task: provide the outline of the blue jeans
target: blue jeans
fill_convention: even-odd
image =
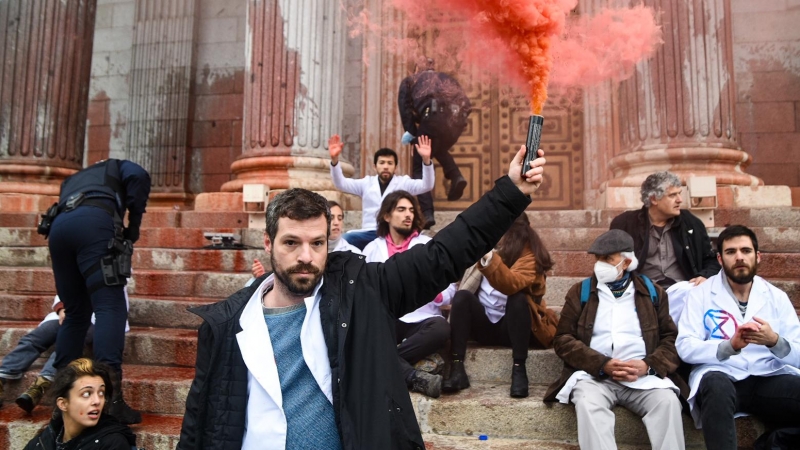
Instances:
[[[36,328],[21,338],[15,349],[6,355],[0,364],[0,378],[11,379],[20,379],[35,361],[47,350],[55,344],[59,328],[58,320],[49,320],[42,323]],[[52,381],[56,373],[54,363],[57,355],[53,351],[39,374]],[[93,331],[91,327],[86,337],[86,344],[90,345],[92,341]]]
[[[347,242],[361,250],[363,250],[366,245],[377,238],[377,234],[376,230],[369,230],[367,231],[351,231],[344,234],[343,237]]]
[[[49,246],[57,292],[65,307],[66,317],[58,332],[55,367],[60,369],[82,356],[84,338],[91,323],[92,312],[96,315],[94,359],[109,365],[115,372],[120,373],[125,341],[125,325],[128,318],[123,285],[106,287],[101,270],[88,272],[103,256],[108,254],[108,244],[114,236],[114,225],[112,217],[102,209],[90,206],[80,206],[74,210],[59,214],[53,222],[49,239]]]

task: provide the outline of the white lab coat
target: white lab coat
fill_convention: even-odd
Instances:
[[[418,323],[433,317],[443,317],[440,307],[449,305],[457,289],[456,284],[452,282],[445,290],[441,292],[442,297],[441,302],[432,301],[424,305],[416,310],[401,317],[400,320],[406,323]],[[365,246],[363,253],[367,262],[384,262],[389,258],[386,238],[379,237],[374,240]],[[411,241],[408,248],[418,245],[423,245],[432,239],[424,235],[417,235]]]
[[[356,247],[348,243],[344,238],[340,237],[338,242],[336,246],[328,253],[333,252],[348,251],[352,252],[356,254],[362,254],[362,251]]]
[[[723,271],[690,291],[678,325],[679,333],[675,344],[682,360],[694,366],[689,379],[690,394],[688,399],[697,428],[701,426],[695,398],[702,376],[711,371],[723,372],[736,381],[741,381],[749,376],[800,375],[800,323],[795,310],[785,293],[758,276],[754,277],[745,317],[741,315],[737,301],[722,284]],[[751,344],[735,355],[724,361],[719,361],[716,356],[719,344],[732,337],[739,325],[753,321],[753,316],[768,321],[773,330],[788,341],[791,350],[785,358],[779,359],[766,346]]]
[[[338,190],[362,197],[362,229],[353,231],[365,231],[377,229],[376,216],[386,195],[398,190],[404,190],[413,195],[419,195],[431,191],[435,183],[435,172],[432,163],[428,165],[423,164],[422,179],[413,179],[406,175],[394,175],[383,193],[381,193],[378,176],[369,176],[359,179],[354,179],[345,177],[339,164],[331,166],[330,170],[333,183]]]
[[[666,291],[668,295],[669,303],[670,315],[676,325],[678,324],[687,300],[689,292],[696,287],[694,284],[687,281],[682,281],[676,283],[669,287]]]
[[[235,335],[248,371],[248,398],[246,414],[246,428],[242,448],[247,450],[264,449],[284,449],[286,445],[287,423],[282,404],[282,394],[279,377],[268,329],[264,318],[261,299],[265,289],[273,284],[274,274],[264,280],[248,302],[243,311],[240,320],[242,331]],[[321,280],[311,297],[305,298],[306,312],[300,335],[303,356],[306,363],[322,391],[332,404],[332,381],[327,349],[322,330],[319,307]]]

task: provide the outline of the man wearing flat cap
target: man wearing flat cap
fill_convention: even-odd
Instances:
[[[615,229],[604,233],[595,240],[588,252],[596,257],[593,276],[574,285],[568,293],[553,343],[556,353],[564,362],[564,368],[560,378],[548,388],[544,402],[574,403],[577,417],[579,446],[583,450],[616,448],[614,432],[615,417],[612,408],[619,404],[642,417],[653,449],[685,449],[679,395],[689,393],[684,381],[674,374],[680,362],[675,346],[677,329],[669,314],[668,298],[664,290],[645,277],[634,272],[638,265],[632,237],[624,231]]]

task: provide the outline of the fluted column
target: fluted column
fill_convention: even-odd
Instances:
[[[763,186],[763,181],[743,171],[751,161],[751,156],[739,148],[735,127],[735,90],[731,42],[731,17],[729,0],[645,0],[645,4],[656,9],[662,25],[664,43],[653,58],[639,63],[634,76],[621,83],[617,92],[620,144],[619,153],[608,162],[613,175],[606,186],[639,186],[647,175],[659,170],[669,169],[683,177],[694,175],[716,175],[718,185]]]
[[[328,136],[341,130],[345,33],[342,8],[339,3],[326,0],[249,0],[247,4],[247,29],[243,135],[243,154],[230,166],[237,179],[223,185],[222,190],[228,192],[240,191],[244,183],[264,183],[275,189],[301,187],[318,191],[334,190],[329,173],[327,142]],[[352,174],[352,166],[342,163],[346,173]]]
[[[185,191],[186,177],[186,163],[189,127],[190,90],[193,70],[193,44],[196,4],[198,0],[138,0],[136,4],[130,80],[130,109],[127,142],[129,159],[141,165],[150,173],[152,185],[150,200],[151,205],[170,205],[189,201]]]
[[[24,194],[57,195],[62,180],[82,167],[96,6],[96,0],[0,0],[0,194]]]

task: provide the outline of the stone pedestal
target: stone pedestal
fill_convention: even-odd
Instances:
[[[226,192],[241,191],[244,183],[262,183],[274,190],[300,187],[320,191],[335,191],[329,172],[327,138],[341,131],[345,34],[342,9],[337,1],[315,0],[300,2],[289,0],[252,0],[247,3],[247,51],[244,96],[243,153],[230,167],[237,178],[224,184],[221,189]],[[345,175],[351,176],[354,171],[352,165],[342,162]]]
[[[136,2],[130,78],[130,109],[127,127],[127,144],[128,158],[145,168],[150,174],[152,184],[148,207],[181,207],[191,203],[193,196],[186,193],[186,163],[189,132],[189,118],[192,77],[194,70],[193,48],[196,7],[197,0],[162,0],[158,2]]]
[[[0,72],[0,195],[7,197],[2,202],[3,206],[15,205],[22,209],[49,202],[58,194],[60,184],[64,178],[82,168],[96,4],[96,0],[65,0],[56,2],[44,0],[7,0],[0,3]],[[23,199],[25,195],[44,196],[40,198]]]
[[[651,173],[669,169],[684,180],[691,175],[715,176],[724,193],[748,191],[747,195],[722,195],[733,202],[729,206],[773,206],[777,200],[783,205],[783,195],[771,196],[762,187],[763,181],[744,172],[752,160],[749,154],[740,149],[735,128],[735,86],[733,77],[730,3],[725,0],[649,0],[644,3],[656,9],[656,15],[662,26],[664,43],[652,58],[639,63],[633,76],[616,86],[605,85],[588,91],[586,99],[586,136],[592,136],[595,145],[587,145],[587,152],[599,152],[585,160],[602,164],[605,168],[595,170],[592,187],[599,190],[600,195],[586,196],[597,208],[628,208],[641,206],[638,190],[643,180]],[[603,6],[618,1],[582,0],[582,12],[590,14]],[[604,101],[597,96],[605,96],[610,101]],[[609,177],[603,182],[599,182],[603,176]]]

